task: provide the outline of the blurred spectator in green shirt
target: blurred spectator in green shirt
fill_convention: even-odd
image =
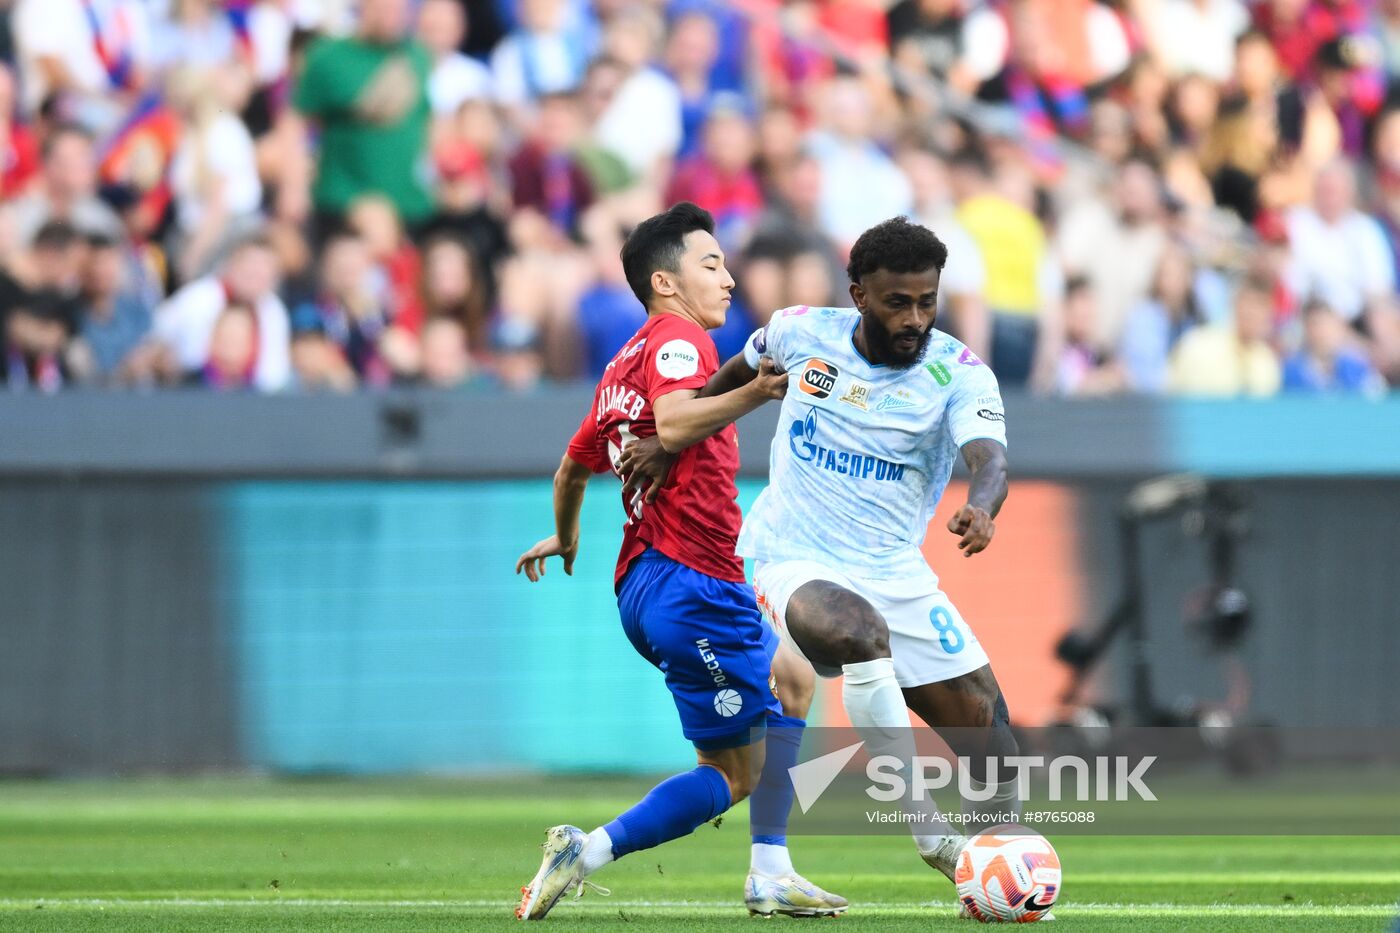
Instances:
[[[427,219],[433,208],[425,180],[430,115],[428,81],[431,65],[427,50],[408,36],[408,0],[364,0],[356,34],[345,39],[320,39],[310,50],[292,102],[301,113],[320,124],[320,145],[311,202],[322,221],[338,221],[353,200],[370,192],[381,194],[390,199],[405,222],[413,226]]]

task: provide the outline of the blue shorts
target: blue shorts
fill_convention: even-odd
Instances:
[[[760,617],[750,585],[721,580],[688,567],[650,548],[634,561],[619,586],[618,601],[624,632],[640,655],[663,672],[677,708],[685,737],[702,751],[744,746],[763,734],[768,714],[780,715],[781,707],[772,685],[771,661],[779,643],[776,635]]]

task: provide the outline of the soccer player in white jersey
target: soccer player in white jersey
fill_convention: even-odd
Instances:
[[[978,747],[953,749],[972,758],[974,780],[985,780],[982,760],[1017,754],[1005,703],[985,653],[921,554],[920,544],[960,454],[972,473],[966,501],[947,524],[966,558],[983,551],[993,540],[995,518],[1007,494],[1005,417],[997,382],[990,370],[960,342],[934,328],[939,280],[948,250],[930,230],[898,217],[865,231],[852,248],[848,269],[855,308],[794,307],[778,312],[708,384],[704,394],[723,392],[754,378],[764,356],[789,373],[789,385],[771,450],[769,483],[745,518],[736,550],[756,562],[754,580],[760,606],[786,642],[828,678],[844,674],[843,702],[871,754],[911,755],[908,708],[934,728],[968,727]],[[931,803],[908,802],[909,809],[925,808],[921,821],[910,823],[922,859],[951,878],[965,838],[937,815]],[[1016,808],[1014,779],[998,784],[987,801],[964,800],[964,811],[988,814]]]

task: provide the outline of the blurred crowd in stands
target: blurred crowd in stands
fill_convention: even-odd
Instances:
[[[404,384],[517,387],[595,376],[645,317],[623,278],[618,248],[632,224],[678,199],[710,209],[739,287],[727,324],[714,334],[723,359],[779,307],[847,303],[844,255],[864,227],[902,213],[931,226],[950,246],[938,322],[990,362],[1006,389],[1077,395],[1123,392],[1265,396],[1279,391],[1379,393],[1400,382],[1400,0],[331,0],[6,0],[0,25],[0,291],[7,388],[203,386],[220,390],[339,391]]]

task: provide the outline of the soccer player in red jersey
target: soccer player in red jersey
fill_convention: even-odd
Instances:
[[[555,534],[531,547],[515,565],[534,583],[543,575],[546,558],[559,555],[569,575],[578,549],[579,513],[589,475],[614,468],[629,440],[654,435],[675,459],[668,482],[652,496],[623,491],[627,520],[614,581],[624,630],[637,652],[664,673],[686,736],[696,747],[698,767],[663,781],[631,809],[590,833],[566,824],[547,831],[542,866],[526,888],[516,914],[520,919],[542,919],[564,894],[589,883],[584,878],[612,860],[690,833],[754,791],[763,765],[766,726],[783,715],[771,674],[777,638],[760,617],[735,546],[742,519],[735,482],[739,462],[734,421],[786,391],[788,377],[769,364],[747,385],[715,397],[699,398],[699,391],[719,367],[716,347],[706,331],[724,323],[734,282],[726,268],[709,213],[684,201],[640,224],[626,240],[621,254],[629,285],[648,310],[648,320],[607,365],[593,404],[569,446],[554,480]],[[788,887],[811,902],[806,913],[837,913],[847,905],[792,873]]]

